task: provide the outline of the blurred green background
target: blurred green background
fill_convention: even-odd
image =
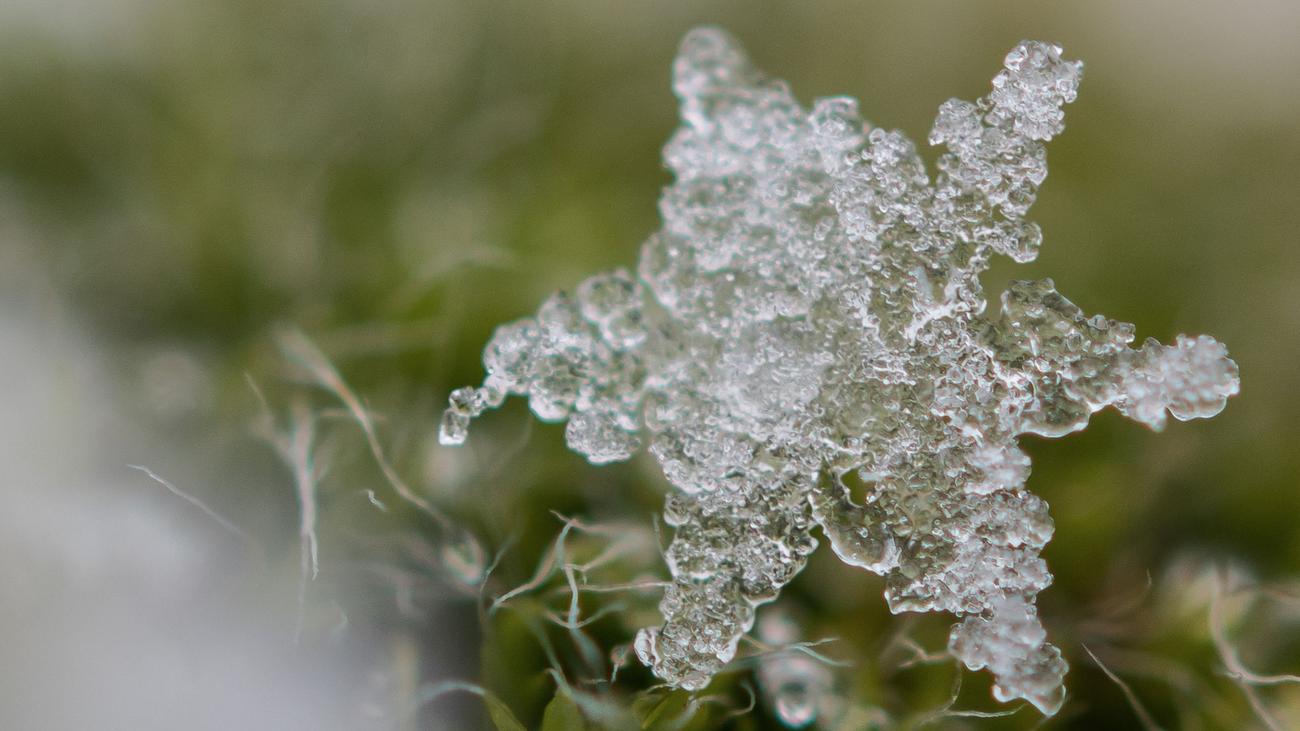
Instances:
[[[1079,101],[1067,108],[1067,131],[1048,148],[1051,173],[1034,210],[1046,239],[1035,264],[997,266],[985,283],[993,295],[1009,277],[1049,277],[1084,310],[1137,323],[1139,338],[1208,332],[1225,342],[1241,370],[1242,392],[1219,417],[1152,433],[1107,411],[1085,432],[1057,441],[1026,439],[1035,467],[1029,486],[1051,503],[1057,535],[1044,553],[1057,580],[1040,598],[1041,616],[1072,665],[1066,708],[1041,728],[1137,728],[1142,723],[1121,690],[1086,654],[1084,644],[1128,685],[1164,728],[1248,728],[1267,724],[1224,668],[1209,627],[1216,575],[1223,581],[1223,625],[1246,665],[1261,673],[1300,672],[1300,453],[1295,444],[1300,390],[1300,6],[1289,2],[691,2],[346,2],[342,0],[9,0],[0,9],[0,279],[9,312],[38,332],[72,331],[99,365],[112,416],[83,434],[123,499],[167,504],[171,497],[120,468],[141,461],[170,476],[251,535],[269,560],[255,568],[227,546],[221,581],[273,616],[294,616],[299,514],[291,474],[249,428],[260,408],[246,381],[258,383],[279,419],[302,401],[318,416],[318,445],[331,467],[319,482],[320,574],[307,591],[306,635],[326,637],[347,617],[349,660],[386,678],[372,703],[380,725],[463,729],[491,723],[476,702],[449,696],[408,715],[392,710],[428,683],[454,677],[483,682],[531,729],[554,691],[539,630],[568,668],[567,633],[536,628],[546,600],[479,622],[473,597],[440,574],[438,528],[396,499],[336,398],[307,384],[276,346],[275,332],[295,326],[312,339],[376,416],[379,438],[401,478],[478,536],[485,557],[513,540],[488,584],[489,596],[527,580],[563,525],[550,512],[649,528],[665,487],[650,460],[599,470],[564,450],[561,427],[535,424],[517,402],[484,419],[463,451],[437,447],[436,420],[450,388],[481,379],[478,352],[496,324],[531,313],[544,296],[596,271],[634,262],[640,242],[656,228],[661,146],[677,123],[668,74],[678,39],[694,24],[727,26],[765,70],[789,80],[801,101],[838,93],[859,96],[865,118],[923,141],[940,102],[983,95],[1005,52],[1023,37],[1054,41],[1087,64]],[[840,695],[870,718],[878,711],[905,727],[948,699],[952,666],[898,668],[900,636],[939,650],[950,617],[890,617],[877,578],[845,568],[823,551],[780,601],[803,621],[803,636],[843,638],[820,649],[853,665],[835,671]],[[762,697],[751,714],[725,718],[746,701],[744,668],[724,680],[690,727],[776,728]],[[604,653],[654,617],[654,597],[638,597],[626,611],[590,626]],[[1300,687],[1286,683],[1254,690],[1279,728],[1300,728]],[[1040,724],[1031,708],[1002,719],[940,718],[936,727],[1029,728]],[[984,673],[969,673],[955,708],[995,710]],[[630,666],[607,697],[628,705],[653,679]],[[652,545],[614,574],[661,573]],[[39,406],[79,422],[84,403],[71,395]],[[198,533],[213,526],[178,502],[169,518]]]

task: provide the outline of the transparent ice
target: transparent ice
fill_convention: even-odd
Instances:
[[[905,135],[865,124],[852,97],[826,97],[803,109],[785,83],[758,72],[731,36],[712,27],[688,33],[672,70],[683,122],[663,151],[675,179],[659,200],[663,227],[643,244],[636,274],[620,269],[584,280],[573,295],[553,294],[534,316],[500,327],[484,351],[485,382],[453,393],[440,436],[445,445],[464,442],[471,419],[519,394],[542,421],[567,421],[566,443],[597,465],[628,459],[646,443],[672,486],[663,514],[676,533],[666,556],[673,580],[660,602],[663,626],[641,630],[635,646],[640,659],[671,685],[699,690],[734,656],[739,638],[753,627],[756,606],[774,599],[816,549],[818,525],[840,559],[886,577],[885,597],[892,612],[948,611],[963,619],[952,629],[948,650],[972,669],[990,668],[999,700],[1023,698],[1050,715],[1063,701],[1066,662],[1047,640],[1033,601],[1052,579],[1039,553],[1054,532],[1045,502],[1024,489],[1030,465],[1016,438],[1026,432],[1056,437],[1084,428],[1093,412],[1108,407],[1159,430],[1170,412],[1178,420],[1215,416],[1238,389],[1237,368],[1220,342],[1203,335],[1132,347],[1134,326],[1083,312],[1056,291],[1051,280],[1014,282],[1002,295],[1000,312],[988,314],[979,276],[996,253],[1024,263],[1035,258],[1043,234],[1024,217],[1047,173],[1044,143],[1062,130],[1063,105],[1074,100],[1083,67],[1049,43],[1022,42],[1008,54],[988,96],[974,103],[953,99],[942,104],[928,142],[944,147],[933,181]],[[850,472],[867,485],[866,499],[855,503],[844,482]]]

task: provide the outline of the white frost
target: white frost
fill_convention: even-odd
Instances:
[[[945,147],[933,182],[907,137],[863,123],[850,97],[823,98],[804,110],[784,83],[761,74],[725,32],[705,27],[687,34],[673,69],[683,122],[663,152],[676,180],[659,201],[664,226],[642,248],[636,278],[622,270],[595,276],[578,286],[576,299],[557,293],[533,317],[500,327],[484,352],[485,385],[454,392],[441,435],[444,444],[462,443],[470,420],[509,394],[524,395],[542,420],[568,420],[567,444],[596,464],[629,458],[647,440],[673,490],[664,517],[678,531],[666,555],[674,580],[660,604],[664,624],[638,634],[636,654],[669,684],[699,690],[734,655],[739,637],[753,627],[755,605],[774,599],[818,544],[810,531],[818,523],[844,561],[887,577],[886,599],[893,611],[948,611],[965,618],[952,632],[949,649],[969,667],[993,670],[998,699],[1024,698],[1049,715],[1061,704],[1066,663],[1047,641],[1032,601],[1052,578],[1039,554],[1054,529],[1045,503],[1024,489],[1030,465],[1015,441],[1024,432],[1057,437],[1085,427],[1090,414],[1109,405],[1157,429],[1168,411],[1180,419],[1213,416],[1238,389],[1237,368],[1214,339],[1181,337],[1171,348],[1152,341],[1132,350],[1133,326],[1085,315],[1045,281],[1016,281],[1002,297],[1001,313],[989,316],[978,278],[994,253],[1030,262],[1043,239],[1039,226],[1023,219],[1047,173],[1044,143],[1062,130],[1063,105],[1074,100],[1082,67],[1051,44],[1024,41],[1008,54],[987,98],[943,103],[929,140]],[[853,503],[841,477],[853,470],[870,486],[863,504]]]

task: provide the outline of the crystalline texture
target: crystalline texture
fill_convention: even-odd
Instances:
[[[576,300],[557,293],[533,317],[500,327],[484,352],[485,383],[453,393],[442,431],[443,443],[460,444],[471,419],[511,394],[526,396],[539,419],[567,421],[566,442],[596,464],[628,459],[645,439],[671,485],[665,521],[678,530],[666,556],[673,579],[660,605],[664,624],[638,634],[637,655],[668,683],[698,690],[733,656],[759,605],[776,597],[818,544],[811,531],[817,524],[842,560],[886,577],[886,600],[893,611],[947,611],[964,618],[951,632],[950,651],[972,669],[991,668],[998,699],[1024,698],[1049,714],[1062,702],[1066,663],[1046,638],[1032,601],[1052,578],[1039,554],[1054,530],[1045,503],[1025,490],[1030,463],[1015,441],[1025,432],[1057,437],[1083,428],[1092,413],[1107,406],[1159,430],[1170,412],[1179,420],[1213,416],[1238,389],[1237,369],[1220,343],[1205,336],[1131,348],[1134,327],[1083,312],[1055,291],[1051,280],[1015,282],[1003,295],[999,314],[987,314],[979,276],[995,253],[1026,263],[1035,257],[1042,238],[1038,226],[1023,219],[1046,175],[1044,143],[1062,130],[1062,105],[1074,99],[1082,68],[1051,44],[1024,41],[1008,54],[988,96],[974,103],[953,99],[942,105],[928,141],[944,147],[933,182],[907,137],[863,123],[852,98],[826,98],[804,110],[784,83],[760,74],[728,34],[706,27],[686,36],[673,69],[683,122],[663,151],[676,180],[660,198],[663,227],[643,245],[636,277],[622,270],[594,276],[578,286]],[[869,486],[862,504],[853,502],[843,478],[852,471]]]

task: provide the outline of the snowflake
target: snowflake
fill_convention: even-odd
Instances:
[[[672,487],[663,515],[676,532],[666,557],[673,579],[660,604],[663,626],[638,632],[635,650],[660,678],[675,686],[699,690],[735,655],[739,638],[753,627],[756,606],[774,599],[818,546],[811,530],[818,525],[840,559],[886,577],[885,597],[892,612],[947,611],[963,618],[950,632],[949,651],[973,670],[990,668],[999,701],[1024,698],[1049,715],[1063,702],[1066,662],[1046,638],[1033,601],[1052,579],[1039,553],[1054,532],[1045,502],[1024,489],[1030,462],[1016,444],[1021,434],[1060,436],[1084,428],[1091,414],[1107,406],[1159,430],[1167,412],[1182,420],[1216,415],[1238,388],[1237,367],[1214,338],[1180,336],[1170,347],[1151,340],[1133,349],[1134,326],[1083,312],[1055,291],[1052,280],[1014,282],[1003,295],[999,314],[987,314],[979,277],[995,253],[1026,263],[1036,257],[1042,231],[1023,219],[1046,175],[1044,143],[1062,130],[1063,105],[1074,100],[1083,67],[1049,43],[1022,42],[1008,54],[989,95],[974,103],[953,99],[942,104],[928,141],[945,147],[933,182],[906,136],[864,124],[851,97],[830,97],[801,108],[786,84],[756,70],[730,35],[705,27],[687,34],[675,63],[673,83],[683,122],[663,152],[676,179],[659,201],[664,226],[643,245],[636,277],[622,269],[590,277],[571,296],[555,294],[531,317],[500,327],[484,351],[485,383],[453,392],[439,435],[444,444],[463,443],[470,420],[511,394],[525,395],[538,419],[567,422],[566,443],[596,465],[629,459],[646,441]],[[868,489],[856,503],[844,480],[853,471]]]

